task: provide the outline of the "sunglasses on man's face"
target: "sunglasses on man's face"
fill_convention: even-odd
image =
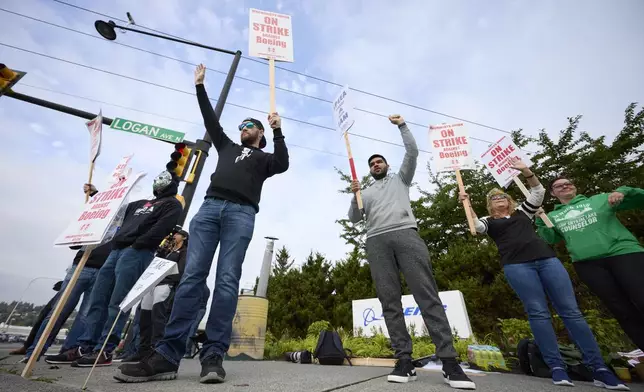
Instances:
[[[251,129],[255,126],[255,124],[251,122],[244,122],[238,126],[238,127],[241,132],[244,128]]]
[[[499,195],[494,195],[490,197],[490,200],[500,200],[507,199],[508,197],[507,195],[503,194],[497,194]]]

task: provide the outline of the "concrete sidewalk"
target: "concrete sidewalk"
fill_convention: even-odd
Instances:
[[[117,381],[112,377],[118,365],[96,369],[88,385],[88,391],[103,392],[116,392],[129,391],[136,392],[171,391],[210,392],[214,391],[229,392],[291,391],[322,392],[338,391],[347,392],[370,391],[376,392],[395,391],[399,392],[416,391],[448,391],[452,390],[448,385],[444,384],[440,372],[418,369],[418,381],[407,384],[391,384],[386,381],[386,376],[392,369],[377,367],[364,367],[305,365],[274,361],[248,362],[237,362],[229,361],[224,363],[227,375],[225,384],[205,385],[198,382],[200,369],[200,365],[197,359],[183,361],[180,368],[178,380],[135,384],[125,384]],[[12,356],[0,361],[0,392],[18,391],[66,392],[80,389],[89,373],[89,369],[72,368],[68,366],[53,367],[41,361],[34,368],[33,377],[42,381],[33,381],[23,380],[19,375],[23,368],[24,364],[16,364],[20,357]],[[524,376],[502,374],[486,374],[484,375],[471,375],[479,391],[518,391],[533,392],[564,391],[565,387],[556,387],[547,379]],[[601,391],[590,383],[576,382],[575,392]],[[644,392],[644,384],[630,384],[631,391]],[[0,358],[5,357],[8,350],[0,350]]]

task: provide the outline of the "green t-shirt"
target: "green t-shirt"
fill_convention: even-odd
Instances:
[[[615,190],[625,195],[622,202],[613,208],[608,202],[608,192],[588,197],[579,194],[567,204],[557,204],[552,212],[547,214],[553,224],[553,228],[546,227],[542,219],[537,217],[536,222],[538,234],[551,245],[564,240],[573,262],[588,260],[639,252],[644,252],[644,248],[630,231],[624,227],[617,217],[615,212],[630,209],[644,208],[644,189],[634,188],[623,186]]]

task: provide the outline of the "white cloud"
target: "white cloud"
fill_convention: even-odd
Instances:
[[[64,147],[65,144],[61,141],[57,141],[59,140],[52,142],[52,147],[56,148],[60,148]]]
[[[570,115],[585,114],[582,125],[592,135],[613,135],[621,126],[625,105],[642,99],[644,55],[633,49],[633,37],[644,36],[644,28],[638,18],[642,5],[634,0],[616,5],[597,2],[540,2],[527,7],[522,3],[499,3],[493,7],[441,2],[412,1],[393,5],[386,2],[361,3],[332,0],[321,2],[284,1],[271,6],[293,15],[297,62],[280,66],[322,77],[348,86],[506,129],[522,127],[531,135],[544,126],[554,135]],[[175,120],[25,87],[16,90],[95,113],[101,108],[105,116],[128,118],[185,132],[189,141],[203,137],[204,129],[194,94],[192,66],[34,22],[1,12],[0,23],[7,30],[6,41],[13,45],[163,85],[188,93],[172,91],[0,46],[0,58],[28,74],[23,82],[183,120]],[[2,156],[8,163],[22,157],[24,151],[34,151],[34,156],[22,169],[21,177],[10,177],[7,191],[0,196],[4,238],[11,238],[12,245],[3,258],[3,273],[29,280],[37,275],[61,277],[74,252],[50,247],[52,242],[82,201],[81,186],[87,180],[89,137],[83,120],[3,97],[0,101],[0,130],[15,147]],[[332,259],[340,259],[346,250],[335,220],[345,217],[349,197],[336,192],[342,185],[332,168],[348,169],[346,158],[295,147],[300,146],[346,155],[341,134],[284,119],[283,126],[291,159],[290,171],[268,180],[264,186],[255,232],[244,263],[242,282],[253,282],[260,269],[267,234],[280,239],[275,246],[286,245],[300,264],[311,250],[319,250]],[[247,52],[248,10],[231,1],[216,7],[203,0],[185,8],[179,0],[169,0],[157,8],[151,0],[134,3],[121,0],[108,6],[98,1],[84,6],[121,18],[129,10],[138,23],[218,47]],[[172,146],[104,127],[103,145],[94,176],[103,180],[125,153],[136,152],[132,165],[150,173],[142,182],[139,197],[149,195],[152,178],[164,168]],[[232,56],[130,33],[120,34],[116,42],[136,46],[194,63],[203,62],[210,68],[206,81],[210,98],[217,98],[226,75]],[[267,112],[269,91],[263,86],[236,78],[221,120],[231,139],[239,137],[236,127],[240,120],[251,115],[266,122],[264,114],[230,105],[235,104]],[[42,0],[36,5],[17,1],[7,8],[96,35],[92,24],[97,16]],[[282,115],[332,127],[330,104],[277,90],[277,109]],[[381,114],[400,113],[410,121],[427,124],[452,120],[438,115],[352,91],[355,106]],[[350,139],[359,174],[367,173],[366,158],[376,151],[386,156],[396,171],[404,150],[353,135]],[[400,144],[399,132],[384,118],[358,112],[352,133]],[[330,100],[338,93],[339,87],[278,70],[277,85]],[[197,212],[217,162],[217,153],[211,151],[188,218]],[[242,59],[238,74],[267,84],[268,74],[266,65]],[[501,133],[469,124],[471,135],[497,141]],[[424,164],[431,156],[421,152],[415,181],[424,186],[428,180]],[[427,129],[411,126],[420,148],[428,149]],[[14,299],[20,294],[16,290],[0,292],[0,300]],[[38,289],[42,303],[52,296],[46,284]],[[485,144],[475,143],[475,152]]]

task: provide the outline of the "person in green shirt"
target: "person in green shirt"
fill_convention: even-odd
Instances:
[[[564,240],[575,269],[579,277],[613,314],[625,332],[637,347],[644,350],[644,281],[644,248],[630,231],[626,229],[617,217],[615,212],[633,209],[644,208],[644,189],[621,186],[611,193],[603,193],[589,197],[577,194],[577,189],[571,180],[563,175],[552,180],[549,187],[551,194],[561,201],[548,216],[555,227],[548,228],[540,217],[535,220],[538,234],[551,245]]]

